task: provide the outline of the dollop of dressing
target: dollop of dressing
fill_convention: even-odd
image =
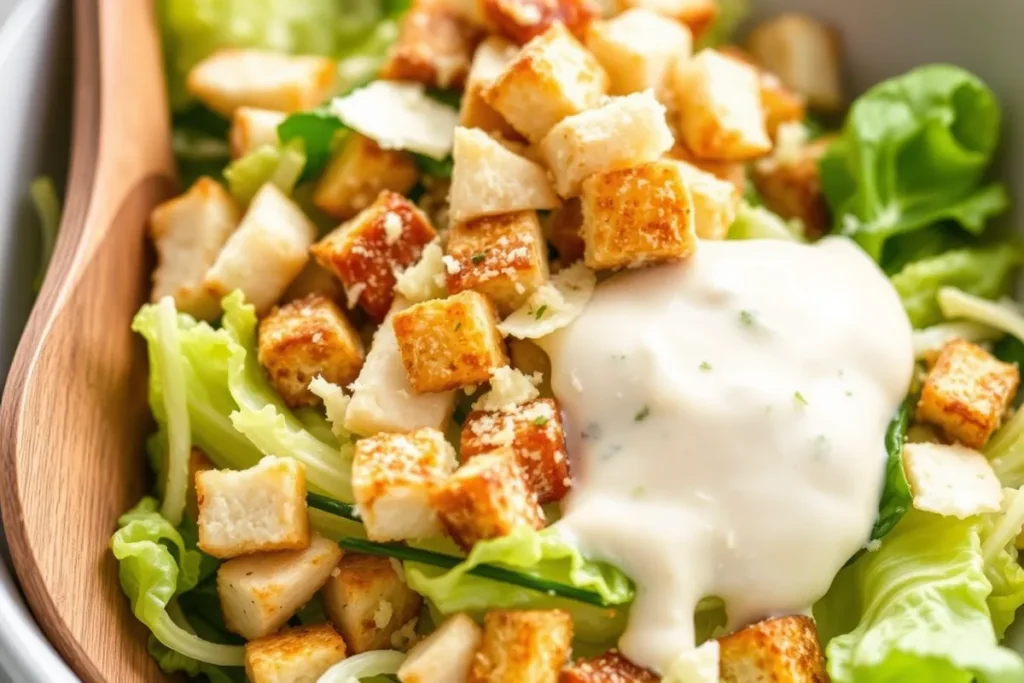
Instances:
[[[896,293],[874,263],[845,238],[829,238],[814,246],[778,241],[704,242],[690,261],[617,275],[600,284],[585,311],[573,324],[542,341],[552,360],[552,387],[566,415],[575,482],[559,526],[590,557],[617,565],[635,580],[638,592],[619,648],[633,661],[662,673],[679,654],[694,647],[694,608],[704,596],[724,599],[732,628],[772,615],[805,612],[828,588],[838,570],[868,540],[882,488],[885,462],[884,433],[909,386],[913,365],[911,329]]]

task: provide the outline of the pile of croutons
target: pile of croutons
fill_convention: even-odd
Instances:
[[[151,227],[159,258],[152,297],[172,296],[179,310],[209,321],[220,316],[219,298],[240,289],[259,314],[258,359],[274,388],[291,408],[320,406],[324,392],[309,389],[315,380],[345,389],[327,410],[356,440],[352,476],[356,507],[371,541],[408,541],[446,535],[465,549],[520,528],[545,526],[544,504],[561,501],[573,485],[560,410],[546,385],[547,359],[535,344],[503,334],[502,319],[527,320],[535,338],[571,321],[592,273],[686,259],[703,240],[725,239],[750,175],[771,210],[802,221],[808,237],[828,229],[815,163],[825,146],[800,136],[807,105],[829,112],[841,108],[838,44],[833,31],[803,16],[787,15],[755,29],[746,48],[694,49],[719,12],[715,0],[622,0],[606,15],[584,0],[414,0],[379,76],[382,93],[407,83],[462,92],[457,129],[448,132],[453,166],[450,182],[424,178],[414,156],[394,142],[408,131],[377,139],[356,130],[346,135],[302,205],[268,181],[243,208],[220,183],[207,177],[153,212]],[[193,456],[200,547],[223,562],[217,576],[226,626],[247,639],[247,672],[255,682],[311,680],[348,654],[410,646],[422,600],[406,586],[399,562],[346,553],[310,529],[303,468],[292,459],[269,457],[247,471],[216,471],[198,451]],[[658,678],[615,652],[570,664],[573,623],[564,611],[493,611],[479,625],[466,615],[452,616],[412,648],[398,678],[404,683],[654,681]],[[249,50],[224,50],[196,65],[187,84],[197,100],[231,120],[230,147],[235,158],[277,141],[277,127],[289,113],[316,107],[333,95],[334,61]],[[802,616],[764,621],[720,640],[722,681],[825,681],[814,623]],[[330,625],[279,630],[319,591]],[[459,426],[451,424],[455,404],[487,389]],[[309,212],[341,224],[322,236]],[[407,112],[392,119],[429,128]]]

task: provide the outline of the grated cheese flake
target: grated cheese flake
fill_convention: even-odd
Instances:
[[[495,411],[529,401],[538,397],[539,392],[535,384],[534,379],[511,367],[505,366],[491,369],[490,390],[478,399],[471,407],[475,410]]]
[[[537,289],[530,297],[525,304],[515,311],[499,324],[498,328],[503,335],[524,339],[537,339],[548,335],[568,325],[581,314],[593,293],[596,282],[596,275],[580,261],[552,276],[551,281]]]
[[[342,387],[327,381],[322,375],[318,375],[309,382],[308,390],[323,400],[328,420],[331,424],[332,432],[343,442],[348,441],[352,435],[344,427],[345,416],[351,397],[346,395]]]
[[[915,508],[945,516],[952,516],[962,519],[977,514],[1000,511],[1003,495],[1001,485],[988,460],[979,452],[963,446],[928,443],[907,443],[904,453],[904,468],[911,491]]]
[[[443,260],[443,253],[439,243],[436,239],[425,247],[417,263],[398,275],[395,288],[398,293],[413,303],[417,303],[432,299],[444,298],[447,294],[447,290],[445,286],[445,264]]]

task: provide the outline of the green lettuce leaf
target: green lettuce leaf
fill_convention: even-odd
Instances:
[[[982,521],[977,518],[962,520],[911,510],[883,541],[879,550],[865,554],[839,573],[828,594],[814,607],[819,630],[826,647],[829,674],[833,683],[907,683],[971,683],[1009,683],[1024,680],[1024,658],[1000,646],[987,601],[994,589],[986,573],[982,547]]]
[[[339,148],[348,130],[329,106],[325,105],[312,110],[291,114],[278,125],[278,136],[282,143],[289,143],[296,140],[301,141],[307,157],[302,176],[303,181],[317,177],[328,162],[333,151]]]
[[[872,530],[871,541],[885,537],[898,523],[910,508],[912,500],[909,486],[904,472],[903,461],[903,451],[910,420],[916,401],[914,397],[908,397],[890,423],[885,438],[885,445],[887,456],[885,483],[879,506],[879,513]]]
[[[803,241],[802,232],[802,226],[799,221],[785,221],[777,215],[762,206],[752,203],[749,199],[741,202],[737,215],[729,230],[728,239],[778,239],[790,241]]]
[[[228,165],[223,172],[231,193],[241,206],[246,206],[265,183],[270,182],[274,184],[287,195],[291,194],[306,165],[306,157],[301,139],[279,145],[264,145]]]
[[[1024,252],[1017,244],[1005,243],[991,246],[957,249],[911,263],[891,277],[892,284],[900,296],[909,318],[915,328],[927,327],[942,321],[943,317],[937,298],[940,288],[952,286],[983,298],[996,298],[1009,292],[1012,271],[1024,261]]]
[[[573,615],[577,638],[593,643],[611,643],[625,628],[626,606],[634,598],[634,588],[627,576],[610,565],[588,561],[552,527],[538,532],[521,527],[508,536],[476,544],[463,563],[448,571],[410,562],[405,563],[407,581],[410,587],[428,599],[435,608],[443,614],[461,612],[482,613],[491,608],[563,608]],[[521,587],[497,582],[468,574],[469,569],[481,564],[498,564],[546,579],[587,589],[600,594],[608,603],[622,608],[600,608],[549,596]]]
[[[203,639],[176,622],[168,611],[173,598],[197,586],[203,561],[201,553],[188,549],[180,533],[158,513],[156,499],[144,498],[138,505],[118,520],[119,529],[111,539],[111,549],[119,564],[119,575],[122,589],[129,598],[134,615],[149,627],[154,637],[167,648],[193,660],[219,666],[241,666],[244,655],[243,647],[213,643]]]
[[[334,665],[321,675],[317,683],[354,683],[360,681],[369,681],[371,677],[396,674],[406,657],[405,653],[389,650],[377,650],[365,652],[351,656]]]
[[[980,233],[988,219],[1006,210],[1009,201],[1002,185],[981,185],[998,143],[1001,112],[993,92],[975,76],[960,68],[946,65],[928,65],[876,85],[854,102],[839,139],[831,145],[821,162],[821,186],[835,217],[835,229],[857,241],[875,260],[881,260],[884,245],[892,236],[913,231],[945,221],[954,221],[973,234]]]
[[[996,634],[1000,639],[1014,620],[1016,611],[1024,604],[1024,568],[1021,567],[1015,542],[1024,522],[1024,490],[1008,488],[1004,490],[1004,497],[1001,514],[987,515],[983,518],[982,537],[982,549],[986,576],[992,585],[992,591],[987,600]]]

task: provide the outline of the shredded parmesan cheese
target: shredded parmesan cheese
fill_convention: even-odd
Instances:
[[[908,443],[904,452],[904,467],[913,497],[913,504],[915,508],[945,516],[952,516],[962,519],[977,514],[1000,511],[1003,495],[999,480],[985,456],[975,450],[961,446],[924,443]]]
[[[425,247],[418,262],[397,276],[396,291],[412,303],[417,303],[431,299],[444,298],[448,292],[445,286],[445,267],[442,250],[436,239]]]
[[[346,395],[341,387],[326,380],[320,374],[310,381],[308,388],[313,394],[323,400],[328,421],[331,423],[332,431],[340,440],[345,441],[349,440],[351,436],[344,426],[345,415],[351,398]]]
[[[477,400],[472,406],[474,410],[494,411],[529,401],[537,397],[539,393],[532,378],[513,368],[506,366],[492,369],[490,383],[491,389]]]
[[[542,286],[533,293],[526,303],[505,319],[498,327],[503,335],[524,339],[537,339],[548,335],[568,325],[582,313],[594,290],[597,276],[580,261],[554,275],[549,283]]]
[[[384,629],[390,622],[394,613],[393,605],[388,601],[382,600],[374,613],[373,618],[375,626],[379,629]]]

